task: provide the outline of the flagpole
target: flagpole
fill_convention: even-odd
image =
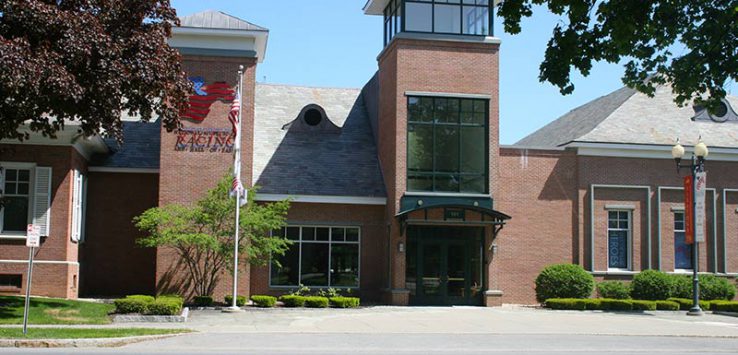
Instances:
[[[238,271],[239,249],[240,212],[241,202],[241,186],[240,182],[241,160],[241,134],[242,108],[238,111],[238,126],[234,144],[234,174],[239,184],[237,188],[235,199],[236,207],[235,225],[234,248],[233,281],[232,300],[232,304],[229,311],[234,312],[241,311],[237,304],[238,292]],[[242,87],[243,83],[243,73],[244,67],[241,65],[238,72],[238,86],[237,97],[241,106],[243,105]]]

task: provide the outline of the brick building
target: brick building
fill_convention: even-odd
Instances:
[[[535,303],[533,279],[546,264],[576,262],[600,279],[628,279],[645,268],[685,274],[692,268],[689,246],[684,243],[684,210],[680,179],[669,151],[678,136],[689,150],[700,136],[712,148],[708,161],[707,241],[700,244],[699,270],[731,278],[738,276],[738,113],[738,98],[727,97],[722,111],[712,116],[699,107],[676,107],[668,87],[660,87],[652,99],[626,87],[575,109],[512,146],[499,146],[499,40],[492,35],[492,5],[487,1],[369,0],[365,14],[384,16],[385,47],[378,57],[378,73],[361,89],[316,88],[255,83],[256,66],[265,59],[269,30],[214,10],[183,17],[170,43],[181,51],[185,70],[195,84],[197,105],[187,113],[181,131],[168,133],[156,122],[146,123],[124,116],[124,146],[100,137],[79,137],[72,121],[55,141],[35,135],[27,142],[2,141],[0,154],[6,203],[0,217],[0,293],[22,293],[26,259],[25,225],[40,224],[44,241],[37,254],[33,294],[71,298],[165,292],[192,293],[182,283],[183,270],[172,250],[140,248],[134,241],[141,236],[130,220],[148,208],[173,203],[188,204],[198,199],[230,170],[232,162],[230,124],[226,118],[232,101],[239,66],[244,66],[242,169],[246,184],[259,187],[258,203],[293,198],[286,228],[279,232],[295,242],[277,267],[242,266],[239,283],[241,294],[282,294],[302,283],[312,288],[352,288],[368,302],[420,305]],[[214,296],[219,299],[230,291],[230,278],[224,274]]]

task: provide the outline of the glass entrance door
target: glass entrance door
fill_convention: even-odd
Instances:
[[[483,233],[481,228],[419,227],[412,227],[408,229],[407,286],[411,292],[411,304],[418,305],[477,305],[482,303],[482,247]]]

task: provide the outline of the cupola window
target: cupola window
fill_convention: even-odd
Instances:
[[[385,45],[389,43],[398,32],[449,34],[454,35],[489,36],[493,35],[492,27],[493,5],[490,0],[389,0],[384,12],[385,22]]]

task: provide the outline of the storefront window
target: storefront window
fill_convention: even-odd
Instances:
[[[487,131],[488,104],[486,100],[424,97],[408,97],[408,159],[407,164],[408,182],[407,191],[463,192],[468,193],[487,193],[488,186],[487,179],[488,140]]]
[[[629,269],[629,248],[630,226],[630,211],[608,211],[608,267],[611,269]]]
[[[679,212],[674,214],[674,240],[675,262],[675,269],[690,270],[693,268],[692,261],[692,256],[693,252],[692,245],[686,243],[685,225],[684,212]]]
[[[282,286],[293,287],[301,284],[312,287],[359,288],[359,269],[360,257],[359,250],[360,232],[359,228],[350,227],[290,226],[272,233],[285,237],[293,242],[286,254],[274,260],[271,265],[270,280],[270,286]]]

